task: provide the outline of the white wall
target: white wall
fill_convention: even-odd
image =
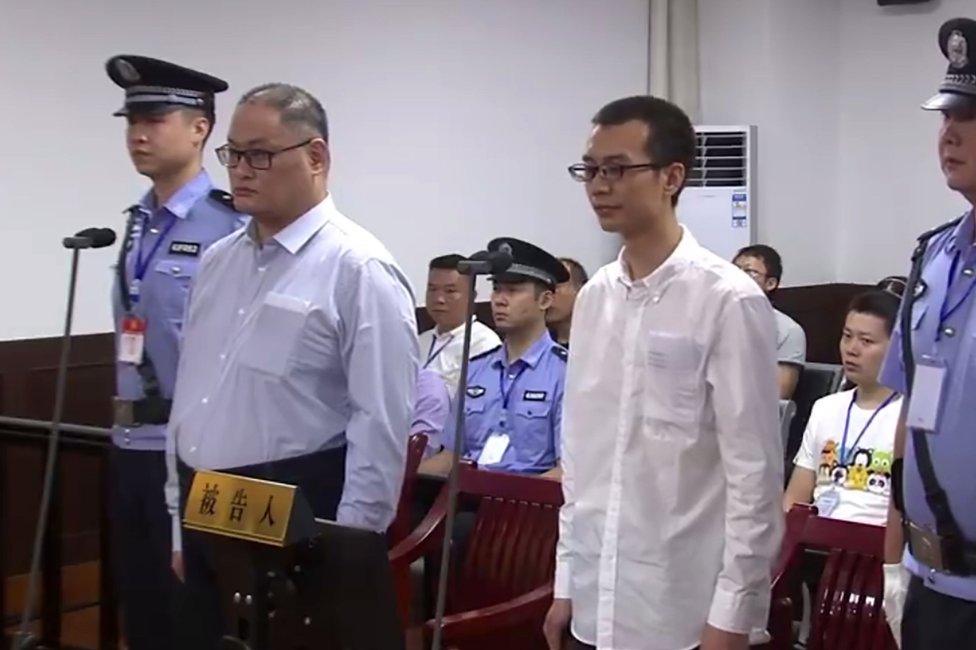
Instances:
[[[973,0],[939,0],[915,7],[881,8],[872,0],[699,0],[703,123],[750,123],[758,125],[758,239],[779,248],[786,265],[785,283],[794,285],[834,281],[873,282],[888,274],[905,272],[914,235],[959,214],[962,201],[944,186],[934,151],[939,117],[919,110],[918,105],[935,91],[947,66],[936,45],[937,26],[955,15],[973,15]]]
[[[116,52],[139,53],[172,60],[228,78],[232,90],[218,97],[218,125],[209,145],[222,143],[233,102],[245,89],[272,79],[297,83],[319,96],[330,115],[334,168],[331,186],[341,209],[385,241],[422,294],[428,258],[447,251],[473,252],[498,234],[523,237],[561,254],[578,257],[591,271],[613,255],[614,240],[600,233],[581,189],[570,181],[564,169],[581,155],[590,116],[608,99],[646,91],[647,0],[545,0],[281,1],[270,5],[259,0],[170,0],[164,5],[146,0],[89,0],[83,3],[64,1],[6,3],[0,23],[0,76],[6,89],[0,111],[5,153],[0,159],[0,237],[8,242],[0,259],[0,339],[56,335],[61,328],[68,259],[59,238],[91,224],[123,229],[121,210],[136,200],[147,185],[133,172],[125,154],[122,121],[109,115],[121,104],[122,92],[104,75],[103,62]],[[106,331],[111,327],[108,299],[115,249],[84,253],[75,331],[80,333]],[[226,187],[226,178],[210,152],[205,160],[217,184]]]

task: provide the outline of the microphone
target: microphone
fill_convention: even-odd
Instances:
[[[116,239],[116,234],[111,228],[97,228],[94,227],[81,230],[73,236],[64,238],[62,243],[65,248],[72,249],[101,248],[112,245]]]
[[[513,263],[513,258],[510,251],[502,250],[498,251],[479,251],[473,254],[467,259],[459,261],[456,267],[459,273],[467,275],[483,275],[500,274],[507,270]]]

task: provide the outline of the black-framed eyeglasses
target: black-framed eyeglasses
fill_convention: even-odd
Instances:
[[[224,167],[235,168],[243,158],[251,168],[257,170],[269,170],[275,156],[285,152],[303,147],[312,142],[316,138],[309,138],[302,142],[274,151],[258,149],[241,150],[232,148],[229,143],[215,149],[218,160]]]
[[[615,163],[609,163],[598,165],[586,163],[578,163],[567,167],[570,177],[579,182],[588,182],[593,180],[599,175],[603,180],[614,181],[621,179],[628,170],[651,169],[658,170],[663,168],[667,165],[656,163],[623,164]]]

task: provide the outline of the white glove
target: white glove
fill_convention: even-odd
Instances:
[[[910,578],[910,574],[901,563],[883,565],[884,579],[884,586],[883,607],[889,627],[899,648],[901,647],[901,627],[903,611]]]

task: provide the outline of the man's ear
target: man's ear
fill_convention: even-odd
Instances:
[[[683,186],[687,171],[682,163],[673,163],[663,169],[665,183],[664,184],[667,192],[669,196],[674,196]]]
[[[775,291],[779,286],[779,280],[775,278],[767,277],[764,282],[765,291],[768,293]]]
[[[328,143],[323,138],[315,138],[308,144],[309,158],[313,171],[327,176],[331,165],[331,156]]]
[[[543,311],[548,310],[551,306],[553,302],[554,297],[554,293],[551,289],[547,289],[542,291],[539,297],[538,303],[540,307]]]

